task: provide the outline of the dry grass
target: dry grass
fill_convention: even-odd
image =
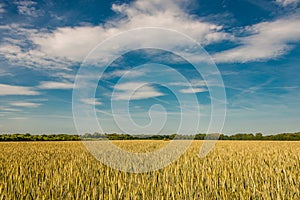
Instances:
[[[206,157],[201,159],[197,156],[202,141],[195,141],[187,152],[179,159],[166,168],[153,172],[138,174],[124,173],[102,165],[87,152],[81,142],[40,142],[0,143],[0,199],[136,199],[270,199],[300,199],[300,142],[295,142],[219,141],[215,149]],[[123,148],[134,149],[140,152],[145,152],[149,148],[153,149],[160,148],[167,143],[163,141],[120,141],[116,144]]]

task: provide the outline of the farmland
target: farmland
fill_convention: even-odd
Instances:
[[[89,154],[84,145],[79,140],[70,142],[12,142],[0,143],[0,199],[300,199],[300,142],[294,141],[219,141],[214,149],[204,158],[199,158],[198,153],[203,141],[194,141],[185,154],[168,166],[160,170],[138,174],[122,172],[106,166],[102,164]],[[153,150],[165,146],[169,141],[148,141],[114,141],[113,143],[126,150],[136,152],[146,152],[147,148]]]

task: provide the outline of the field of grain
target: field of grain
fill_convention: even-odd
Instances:
[[[115,170],[102,164],[89,154],[81,142],[14,142],[0,143],[0,199],[107,199],[230,199],[300,199],[300,142],[246,141],[219,141],[214,149],[204,158],[197,157],[202,141],[194,141],[190,149],[175,162],[161,170],[139,174],[126,173]],[[168,141],[116,141],[115,144],[123,148],[139,152],[145,152],[147,148],[155,149],[165,145]]]

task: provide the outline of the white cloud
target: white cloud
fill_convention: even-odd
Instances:
[[[98,101],[100,100],[96,98],[89,98],[85,99],[82,99],[81,101],[86,104],[91,105],[102,105],[102,102]]]
[[[188,1],[170,0],[157,0],[153,1],[145,0],[138,0],[127,4],[113,4],[111,9],[120,15],[98,26],[86,25],[71,27],[60,27],[54,30],[40,30],[29,28],[25,28],[17,24],[13,24],[0,27],[7,30],[11,35],[18,36],[13,39],[6,36],[1,39],[5,42],[0,46],[0,54],[13,64],[37,69],[44,68],[56,70],[59,69],[66,70],[82,61],[95,46],[106,39],[117,34],[134,28],[151,27],[160,27],[166,29],[172,29],[188,35],[204,46],[226,40],[237,42],[241,46],[213,55],[216,62],[245,62],[262,60],[276,58],[288,52],[292,47],[290,43],[300,40],[299,27],[299,17],[295,15],[287,17],[271,22],[263,22],[250,27],[245,27],[246,37],[235,37],[231,34],[224,31],[222,25],[215,24],[208,22],[188,13],[184,5],[189,3]],[[173,40],[158,34],[154,35],[145,34],[139,37],[132,36],[137,44],[146,44],[156,42],[170,49],[180,48],[185,49],[184,44],[180,44],[180,41],[175,42]],[[34,15],[38,11],[33,7],[37,4],[32,1],[22,1],[16,4],[19,6],[19,12],[28,15]],[[108,59],[113,52],[103,52],[103,58]],[[286,4],[297,0],[280,0]],[[121,50],[117,45],[114,49]],[[189,52],[182,51],[188,56]],[[26,43],[31,45],[22,45]],[[192,59],[201,59],[198,57]]]
[[[18,1],[14,3],[17,5],[18,13],[22,15],[33,16],[33,17],[37,17],[38,15],[37,8],[36,10],[35,6],[37,3],[33,1],[24,0],[22,1]]]
[[[204,22],[187,13],[183,8],[184,3],[185,4],[189,2],[185,1],[163,0],[152,1],[143,0],[133,1],[131,4],[123,4],[119,5],[113,4],[112,9],[118,12],[126,17],[120,21],[113,22],[113,25],[117,25],[121,28],[129,29],[139,27],[159,27],[173,29],[184,33],[194,38],[199,42],[203,44],[222,40],[226,38],[226,40],[230,36],[221,31],[222,27],[217,25]],[[164,42],[165,38],[161,38],[159,42]]]
[[[188,94],[192,93],[196,93],[205,92],[207,91],[206,87],[207,85],[205,81],[203,80],[191,80],[191,82],[173,82],[168,85],[184,87],[186,88],[178,90],[182,93]]]
[[[2,110],[3,111],[6,113],[13,112],[17,112],[22,111],[20,109],[12,108],[8,107],[0,106],[0,110],[3,114]]]
[[[36,49],[27,50],[20,46],[19,47],[20,41],[16,39],[15,44],[7,43],[5,43],[0,46],[0,54],[2,54],[11,64],[25,67],[30,68],[38,68],[42,69],[45,68],[57,70],[57,69],[66,70],[74,63],[62,58],[49,57],[48,55]]]
[[[92,27],[94,26],[84,26],[80,27],[67,27],[59,28],[54,31],[50,33],[42,33],[36,34],[31,36],[33,43],[39,45],[41,51],[46,53],[49,56],[66,58],[73,61],[82,61],[87,54],[99,43],[109,36],[113,31],[106,30],[100,26]]]
[[[292,49],[292,43],[295,42],[300,41],[300,15],[294,15],[287,17],[283,18],[270,22],[265,22],[259,23],[250,27],[246,27],[244,31],[251,35],[247,36],[238,38],[241,45],[235,48],[231,49],[218,53],[213,56],[216,62],[244,62],[265,60],[272,59],[276,58],[285,54]]]
[[[188,93],[186,94],[191,93],[196,93],[205,92],[208,90],[204,88],[195,88],[191,87],[186,89],[181,89],[180,92],[183,93]]]
[[[40,49],[40,48],[32,39],[33,35],[42,34],[43,31],[26,27],[25,25],[12,23],[12,24],[0,26],[0,28],[4,34],[1,40],[0,51],[0,55],[4,57],[11,65],[20,66],[29,68],[40,69],[46,69],[44,68],[56,70],[58,69],[63,70],[69,70],[70,65],[71,67],[75,63],[63,57],[55,57],[47,54]]]
[[[187,2],[167,0],[147,1],[149,0],[139,0],[128,4],[117,5],[113,4],[112,9],[124,17],[119,17],[108,21],[104,24],[96,26],[91,25],[70,27],[61,27],[51,31],[23,28],[18,24],[13,28],[9,26],[5,27],[14,34],[20,35],[21,39],[17,41],[7,41],[0,50],[0,54],[4,55],[8,59],[20,65],[39,68],[44,67],[57,69],[62,68],[66,69],[75,62],[81,62],[85,57],[95,46],[109,37],[134,28],[147,27],[158,27],[176,30],[192,37],[202,44],[208,44],[228,39],[232,39],[232,36],[222,31],[222,26],[203,21],[187,13],[181,6]],[[160,35],[154,40],[152,36],[146,34],[140,38],[135,38],[138,43],[152,42],[154,41],[163,45],[175,47],[174,41]],[[22,8],[20,12],[27,14],[33,14],[27,10],[28,6],[33,6],[36,4],[31,1],[25,1],[28,3],[17,3]],[[33,45],[29,48],[18,45],[25,40]],[[109,55],[111,52],[107,52]]]
[[[300,0],[276,0],[276,3],[284,7],[291,5],[295,5],[299,3],[300,1]]]
[[[20,107],[35,108],[40,107],[38,106],[43,105],[39,103],[27,102],[13,102],[11,103],[10,104],[10,105]]]
[[[37,95],[40,93],[36,91],[31,87],[17,86],[14,85],[0,84],[0,96],[11,95]]]
[[[164,94],[158,91],[153,87],[147,83],[145,82],[129,82],[125,83],[117,84],[114,88],[115,90],[112,98],[116,100],[135,100],[151,98],[161,96],[165,95]]]
[[[73,83],[66,82],[62,82],[48,81],[44,81],[46,82],[41,82],[39,86],[38,87],[38,88],[43,89],[73,89]]]

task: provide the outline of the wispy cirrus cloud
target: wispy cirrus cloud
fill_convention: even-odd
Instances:
[[[3,114],[4,111],[4,113],[17,112],[22,111],[19,109],[13,108],[5,106],[0,106],[0,110]]]
[[[0,77],[5,76],[14,76],[12,73],[8,72],[4,69],[1,69],[0,67]]]
[[[39,95],[40,93],[36,91],[33,87],[17,86],[16,85],[0,84],[0,96],[13,95]]]
[[[261,61],[273,59],[284,55],[290,51],[293,47],[293,42],[300,41],[300,15],[299,13],[268,22],[263,22],[256,24],[252,26],[245,27],[243,31],[247,36],[242,37],[238,37],[236,42],[240,44],[239,46],[222,52],[216,53],[213,57],[216,62],[227,63],[234,63],[232,62],[242,63],[254,61]]]
[[[114,92],[112,98],[116,100],[136,100],[152,98],[161,96],[165,95],[162,92],[158,91],[151,85],[145,82],[127,82],[125,83],[117,84],[114,88],[115,91]]]
[[[147,72],[144,70],[128,69],[124,69],[126,70],[114,70],[111,72],[103,74],[102,77],[108,79],[106,78],[110,78],[121,77],[125,75],[126,77],[131,78],[138,77],[143,75]]]
[[[42,34],[46,29],[40,30],[36,29],[29,25],[16,23],[12,23],[5,25],[0,25],[0,29],[2,36],[0,39],[0,54],[6,61],[8,63],[13,66],[23,67],[41,70],[47,69],[51,70],[69,71],[71,66],[73,66],[75,63],[65,57],[56,57],[49,55],[42,51],[41,51],[39,46],[32,39],[33,35]]]
[[[198,93],[203,92],[207,92],[207,87],[206,89],[207,83],[203,80],[191,80],[191,82],[173,82],[168,85],[183,87],[185,88],[179,90],[181,93],[188,94]]]
[[[38,103],[28,102],[19,101],[21,102],[14,102],[10,103],[11,106],[22,107],[32,108],[36,108],[42,105],[43,104]]]
[[[98,105],[102,105],[102,101],[101,103],[100,100],[97,98],[88,98],[86,99],[82,99],[81,101],[86,104],[89,105],[93,105],[97,106]]]
[[[207,92],[207,89],[203,88],[196,88],[190,87],[188,88],[179,90],[181,93],[190,94],[203,92]]]
[[[39,49],[31,49],[27,47],[22,46],[23,38],[22,40],[22,36],[20,39],[11,40],[4,38],[5,42],[0,45],[0,54],[12,65],[16,66],[20,66],[28,68],[39,69],[41,70],[47,68],[45,69],[50,69],[55,70],[60,69],[61,71],[65,70],[69,70],[69,67],[73,65],[74,63],[64,58],[58,58],[49,56],[43,52],[38,50]]]
[[[291,5],[295,6],[296,5],[299,3],[300,3],[300,0],[276,0],[276,3],[284,7]]]
[[[47,90],[52,89],[73,89],[73,83],[67,82],[63,82],[47,81],[43,81],[45,82],[41,82],[39,86],[38,87],[38,88],[43,89],[49,89]]]

